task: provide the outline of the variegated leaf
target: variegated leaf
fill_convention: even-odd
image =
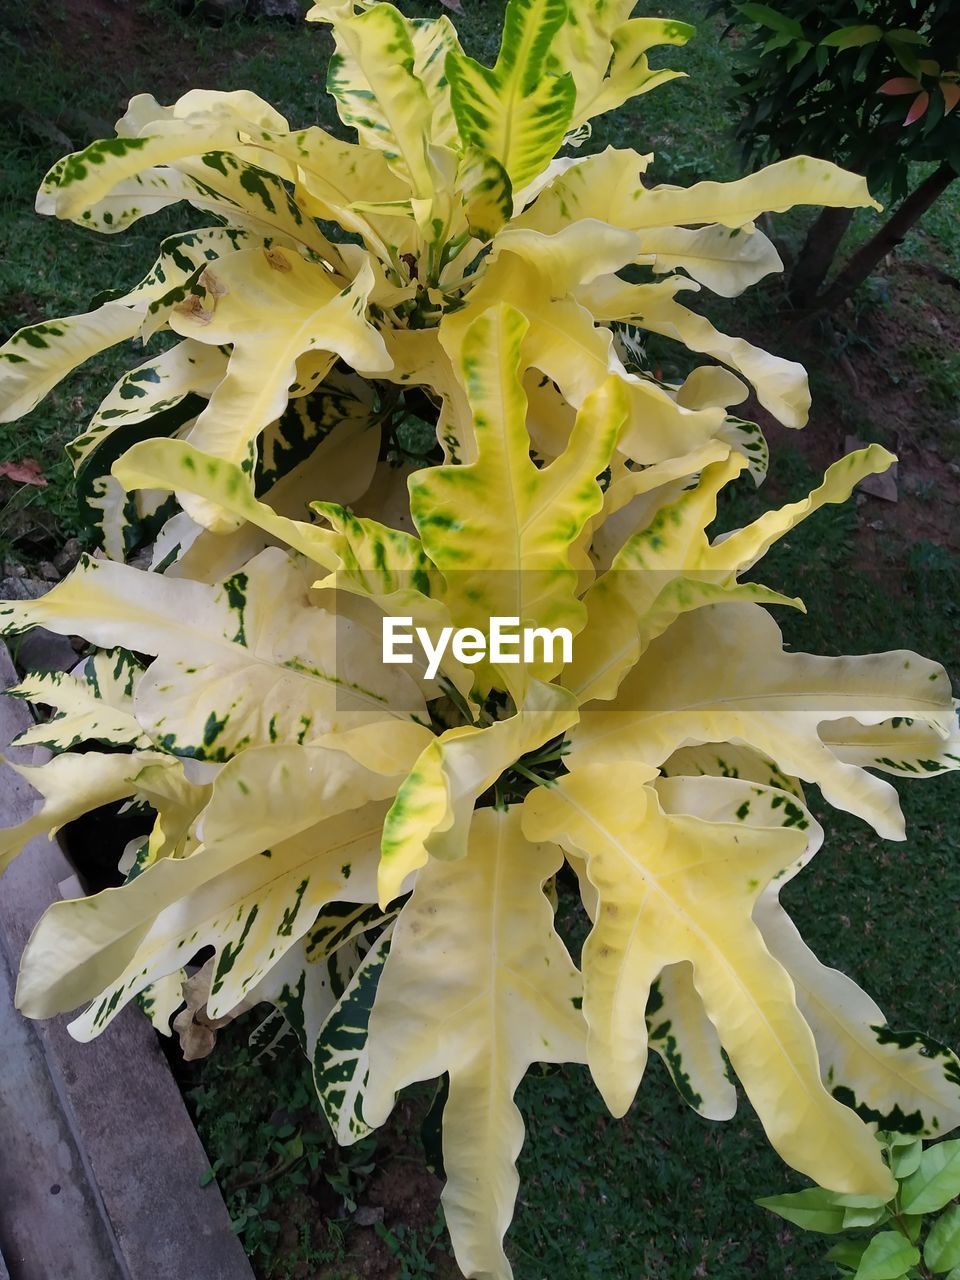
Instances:
[[[580,765],[551,789],[537,788],[524,803],[524,831],[530,839],[555,840],[587,860],[587,872],[599,895],[597,921],[583,951],[584,1013],[589,1028],[588,1061],[594,1078],[615,1116],[627,1111],[644,1069],[648,1043],[643,1015],[652,983],[666,965],[691,962],[697,991],[774,1146],[788,1162],[823,1184],[839,1191],[890,1195],[892,1182],[870,1130],[831,1097],[821,1083],[813,1036],[796,1007],[790,977],[768,954],[750,914],[762,888],[805,855],[808,839],[802,826],[785,830],[778,822],[752,825],[747,843],[738,824],[665,812],[651,784],[655,771],[640,763]],[[700,779],[696,785],[706,792],[744,785],[727,779]]]
[[[456,623],[485,633],[493,616],[518,618],[520,626],[579,631],[584,621],[583,607],[576,598],[576,573],[570,562],[569,549],[588,519],[601,508],[602,494],[596,479],[608,464],[625,417],[624,399],[616,380],[610,377],[585,403],[577,417],[566,450],[549,466],[539,470],[530,459],[530,439],[526,426],[526,398],[520,381],[521,345],[528,326],[520,313],[504,307],[475,319],[463,340],[461,369],[477,442],[478,460],[468,465],[435,467],[417,472],[410,479],[411,512],[429,558],[446,576],[448,601]],[[500,682],[519,698],[527,678],[549,679],[560,668],[559,654],[499,672]],[[500,492],[506,503],[494,511],[484,495]],[[481,666],[477,680],[488,685],[492,676]]]
[[[369,1021],[380,978],[389,952],[393,931],[392,923],[384,929],[358,966],[349,984],[330,1013],[309,1050],[312,1059],[314,1082],[320,1102],[336,1141],[341,1145],[351,1145],[371,1131],[363,1115],[363,1100],[369,1074]]]
[[[580,978],[554,928],[553,912],[541,886],[560,866],[561,854],[555,847],[528,843],[521,834],[518,809],[503,813],[486,807],[475,814],[467,856],[457,862],[432,861],[419,873],[413,894],[398,918],[369,1023],[369,1078],[363,1102],[363,1118],[372,1126],[382,1123],[393,1108],[395,1096],[406,1084],[450,1073],[450,1091],[444,1110],[444,1163],[447,1182],[441,1199],[457,1260],[464,1273],[506,1280],[512,1275],[501,1242],[511,1216],[518,1182],[514,1163],[523,1140],[523,1123],[512,1097],[531,1062],[582,1061],[583,1039]],[[490,965],[489,937],[497,937],[497,965]]]
[[[718,493],[747,466],[744,456],[736,453],[705,468],[696,485],[675,498],[669,486],[663,493],[667,500],[653,511],[630,504],[634,514],[643,514],[647,523],[625,541],[612,560],[609,571],[598,579],[585,596],[589,622],[575,642],[573,660],[564,674],[564,682],[583,699],[613,697],[623,674],[632,668],[647,645],[681,613],[731,599],[804,607],[801,603],[759,585],[738,583],[739,574],[750,569],[774,542],[824,505],[846,500],[861,478],[888,469],[893,456],[876,444],[830,466],[821,485],[804,500],[767,512],[745,528],[710,540],[706,531],[716,518]],[[643,488],[645,472],[635,479],[629,474],[612,483],[608,500],[612,506],[636,488]]]
[[[551,53],[552,41],[568,16],[565,0],[508,0],[499,55],[493,68],[488,68],[456,50],[447,55],[446,71],[460,137],[495,159],[503,167],[514,187],[523,187],[543,169],[555,153],[571,121],[577,89],[570,73],[557,65]]]
[[[687,409],[652,379],[628,373],[617,354],[611,331],[596,325],[589,311],[572,299],[556,299],[549,277],[541,274],[533,264],[507,251],[502,252],[471,292],[468,306],[444,316],[440,329],[440,340],[455,365],[459,362],[464,335],[470,323],[488,307],[505,304],[521,312],[530,323],[523,345],[524,362],[542,371],[557,385],[567,403],[577,409],[613,374],[619,379],[627,400],[628,416],[617,447],[626,455],[643,465],[683,455],[714,437],[725,419],[723,408]]]
[[[260,432],[283,414],[290,392],[314,388],[329,373],[336,353],[367,374],[389,367],[390,360],[379,334],[365,318],[366,298],[374,279],[368,266],[347,289],[342,289],[323,267],[307,262],[298,255],[275,249],[244,252],[205,273],[205,291],[200,307],[171,317],[171,325],[181,334],[212,346],[232,345],[227,371],[188,435],[194,446],[223,459],[249,466],[254,455],[252,448]],[[202,523],[216,522],[216,514],[195,516]],[[184,506],[193,515],[191,502]]]
[[[383,667],[375,638],[356,627],[348,616],[312,605],[309,592],[315,574],[309,564],[296,563],[279,549],[267,549],[227,581],[214,586],[147,573],[121,565],[83,559],[73,574],[38,601],[0,605],[0,620],[7,632],[39,624],[68,636],[84,630],[91,641],[158,656],[139,683],[135,698],[136,718],[153,739],[178,755],[219,762],[252,745],[313,742],[322,735],[373,723],[427,718],[421,692],[402,667]],[[407,747],[417,751],[428,731],[422,730]]]
[[[142,671],[129,654],[117,650],[115,655],[103,651],[88,659],[81,675],[58,672],[30,674],[6,693],[54,709],[54,716],[22,732],[15,741],[17,746],[41,745],[55,751],[64,751],[88,741],[118,746],[146,748],[151,744],[135,717],[132,691]],[[104,689],[105,678],[111,669],[125,671],[130,679],[129,692],[110,698],[111,689]]]
[[[0,872],[4,871],[29,840],[38,835],[51,836],[63,826],[91,809],[133,796],[139,791],[137,778],[149,765],[164,770],[182,771],[182,764],[172,757],[151,751],[139,751],[132,754],[88,752],[81,755],[65,753],[40,766],[6,765],[17,772],[42,798],[32,815],[17,825],[0,829]],[[53,955],[54,962],[59,964],[59,957]]]
[[[706,1014],[696,989],[692,967],[687,961],[665,966],[651,988],[645,1012],[649,1045],[661,1057],[675,1087],[683,1100],[705,1118],[716,1121],[730,1120],[736,1112],[737,1100],[736,1090],[728,1075],[716,1029]]]
[[[108,301],[92,312],[39,323],[17,331],[0,350],[0,421],[12,421],[30,411],[65,376],[82,363],[101,352],[136,335],[146,336],[165,323],[176,307],[184,305],[211,258],[225,256],[249,244],[247,233],[230,228],[211,228],[170,237],[162,243],[160,255],[150,272],[132,290]]]
[[[576,719],[575,699],[559,687],[533,680],[523,703],[515,715],[486,727],[465,726],[446,731],[427,746],[400,787],[385,821],[378,884],[381,905],[395,899],[407,875],[425,865],[430,857],[447,861],[462,859],[466,854],[476,801],[508,767],[526,753],[565,732]]]
[[[190,857],[158,859],[124,885],[89,898],[55,903],[38,924],[18,988],[18,1005],[33,1016],[52,1016],[92,999],[91,1007],[70,1026],[76,1038],[89,1039],[99,1033],[128,1001],[153,982],[182,967],[204,946],[213,946],[217,955],[208,1008],[212,1018],[232,1009],[253,990],[271,967],[309,930],[320,908],[331,900],[373,896],[380,833],[391,782],[356,765],[346,754],[315,748],[278,747],[247,751],[218,775],[198,828],[204,847]],[[71,958],[68,969],[58,963],[65,954]]]
[[[550,232],[577,218],[593,217],[633,230],[667,227],[693,227],[717,224],[737,229],[755,221],[763,212],[783,212],[795,206],[813,202],[825,207],[877,207],[864,179],[827,161],[804,156],[791,158],[768,166],[744,178],[728,183],[704,181],[687,188],[672,186],[645,188],[640,178],[648,159],[630,150],[608,149],[562,171],[539,195],[534,204],[516,220],[516,224]]]
[[[818,784],[826,800],[865,819],[885,838],[903,839],[903,818],[895,788],[856,765],[846,763],[819,734],[821,724],[853,718],[862,725],[881,724],[899,715],[924,723],[945,739],[955,730],[955,713],[948,679],[942,667],[906,651],[833,658],[785,651],[779,628],[764,610],[754,604],[723,604],[682,615],[647,650],[641,662],[620,686],[615,710],[585,709],[572,735],[571,765],[632,759],[658,765],[686,744],[734,741],[775,761],[788,774]]]
[[[413,37],[414,28],[392,4],[378,4],[354,16],[340,6],[325,8],[315,4],[310,16],[331,22],[337,47],[329,63],[327,87],[335,99],[343,123],[357,130],[359,141],[368,148],[383,151],[395,171],[409,182],[415,197],[428,198],[431,187],[425,147],[431,136],[432,102],[423,79],[431,51],[421,49],[419,75]],[[444,44],[441,40],[435,52],[442,60]],[[449,47],[459,47],[454,38]]]

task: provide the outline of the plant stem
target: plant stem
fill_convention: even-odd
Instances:
[[[852,256],[830,285],[812,304],[814,310],[832,310],[848,297],[902,241],[910,229],[959,175],[950,163],[943,161],[901,204],[880,230]]]
[[[824,208],[810,227],[790,278],[790,297],[795,306],[805,309],[813,302],[832,266],[839,247],[853,217],[853,210],[841,208]]]

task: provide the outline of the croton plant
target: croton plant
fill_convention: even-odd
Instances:
[[[202,227],[167,238],[144,280],[90,312],[21,329],[0,351],[3,419],[24,415],[77,364],[120,341],[169,336],[117,382],[70,451],[102,545],[42,599],[0,606],[7,635],[40,625],[93,646],[75,673],[30,676],[12,692],[55,711],[20,737],[53,755],[20,771],[41,796],[33,818],[0,834],[0,868],[29,840],[108,802],[126,801],[143,826],[121,860],[122,886],[50,906],[25,949],[18,1007],[40,1019],[84,1006],[70,1030],[87,1041],[135,999],[168,1034],[188,966],[212,953],[207,1020],[267,1001],[288,1021],[312,1062],[319,1100],[339,1142],[349,1143],[385,1121],[405,1085],[448,1076],[443,1122],[446,1222],[465,1277],[510,1277],[503,1241],[514,1207],[523,1123],[513,1095],[531,1063],[584,1062],[615,1117],[632,1106],[652,1046],[693,1108],[717,1121],[735,1112],[735,1073],[782,1159],[832,1191],[885,1196],[894,1186],[873,1130],[941,1134],[960,1121],[960,1062],[924,1037],[891,1033],[872,998],[813,956],[778,902],[778,890],[816,854],[823,833],[805,805],[803,783],[893,840],[905,835],[896,789],[877,774],[924,777],[960,766],[957,715],[944,669],[907,651],[831,659],[787,650],[767,605],[803,606],[745,576],[778,538],[893,460],[876,445],[837,461],[814,492],[735,531],[716,532],[718,494],[744,471],[762,481],[767,449],[759,429],[730,412],[749,392],[786,427],[802,427],[810,402],[803,368],[718,331],[682,298],[703,288],[730,298],[782,265],[756,218],[800,204],[871,206],[864,180],[821,160],[797,157],[731,182],[658,187],[643,180],[651,157],[627,150],[557,153],[588,136],[590,119],[676,76],[648,65],[647,50],[691,35],[684,23],[629,16],[631,0],[510,0],[495,66],[466,57],[448,18],[410,21],[390,3],[315,5],[336,40],[328,83],[355,143],[289,123],[252,93],[191,91],[170,107],[138,95],[109,138],[59,162],[44,181],[37,208],[109,235],[182,200],[205,215]],[[405,666],[384,663],[384,619],[403,619],[438,644],[448,628],[488,633],[493,617],[570,631],[573,651],[514,664],[447,648],[434,675],[415,648]],[[566,862],[591,929],[576,960],[558,931],[553,881]],[[649,332],[705,357],[679,385],[663,380],[644,353]]]

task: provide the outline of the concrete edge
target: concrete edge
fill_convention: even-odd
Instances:
[[[67,1032],[68,1016],[33,1024],[61,1107],[121,1261],[121,1274],[132,1280],[253,1280],[253,1271],[231,1226],[225,1204],[215,1181],[201,1189],[200,1180],[210,1164],[148,1020],[132,1005],[92,1044],[79,1044]],[[59,846],[41,836],[31,841],[0,882],[0,929],[11,962],[15,967],[37,918],[60,896],[58,885],[72,872]],[[7,768],[0,779],[0,827],[22,821],[34,808],[32,789]],[[0,697],[0,743],[7,744],[32,721],[27,707],[17,700]],[[0,690],[17,681],[6,647],[0,644]],[[4,753],[16,759],[16,748]]]

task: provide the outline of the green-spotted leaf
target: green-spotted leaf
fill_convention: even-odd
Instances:
[[[382,665],[379,636],[363,629],[346,614],[314,605],[309,597],[316,570],[273,547],[261,553],[240,572],[214,586],[150,574],[111,562],[83,559],[72,575],[37,602],[0,605],[0,620],[8,632],[40,624],[67,636],[83,631],[93,643],[120,644],[133,652],[158,655],[138,684],[135,702],[138,721],[157,743],[178,755],[219,762],[252,745],[316,742],[322,735],[384,721],[426,719],[422,693],[403,667]],[[413,740],[397,757],[403,773],[429,734],[416,723]]]
[[[680,616],[665,634],[651,644],[643,659],[620,686],[617,710],[585,709],[572,736],[571,761],[616,761],[626,756],[658,764],[684,744],[734,740],[778,761],[779,767],[792,776],[817,783],[830,803],[863,817],[887,838],[903,838],[903,817],[895,789],[886,782],[842,761],[818,734],[822,723],[853,717],[867,725],[902,715],[924,721],[948,736],[955,726],[955,713],[947,675],[940,666],[903,651],[846,658],[829,658],[785,651],[778,626],[763,609],[750,603],[713,605]]]
[[[391,924],[382,933],[364,957],[342,995],[324,1023],[311,1050],[314,1080],[320,1102],[337,1142],[349,1146],[371,1130],[363,1115],[363,1096],[369,1071],[369,1021],[380,978],[389,952],[393,929]]]
[[[796,988],[798,1002],[816,1037],[823,1077],[836,1097],[855,1109],[866,1120],[878,1123],[881,1128],[934,1137],[960,1124],[960,1063],[950,1050],[918,1032],[900,1032],[888,1026],[880,1007],[846,975],[821,963],[809,949],[771,890],[760,897],[754,915],[770,950],[788,970]],[[903,1156],[893,1162],[898,1178],[914,1172]],[[910,1157],[919,1161],[919,1142]]]
[[[640,176],[645,166],[643,158],[631,151],[610,148],[560,172],[525,212],[515,220],[515,225],[553,231],[570,219],[594,217],[628,229],[680,226],[722,225],[733,229],[754,222],[763,212],[781,212],[814,199],[823,206],[881,208],[871,197],[865,180],[826,161],[804,155],[777,162],[746,177],[727,183],[703,181],[686,188],[674,186],[643,187]]]
[[[504,169],[514,187],[520,188],[536,176],[554,155],[571,121],[577,90],[571,74],[559,67],[551,56],[552,40],[568,16],[565,0],[510,0],[506,10],[501,48],[494,68],[488,68],[456,51],[447,55],[446,66],[454,112],[461,138],[494,158]]]
[[[456,623],[488,632],[491,617],[517,618],[524,627],[582,629],[584,610],[575,595],[577,575],[570,561],[570,548],[588,519],[600,509],[603,497],[597,478],[609,462],[625,417],[625,405],[615,378],[610,378],[592,395],[578,415],[565,450],[551,465],[539,470],[530,457],[530,438],[526,426],[527,400],[521,381],[521,345],[529,325],[520,313],[503,306],[474,320],[462,345],[462,379],[472,411],[478,458],[468,465],[449,465],[417,471],[410,479],[411,511],[426,552],[447,578],[447,599]],[[558,653],[503,670],[502,677],[514,693],[523,689],[524,677],[548,678],[560,667]],[[482,495],[497,491],[504,501],[494,510]],[[477,678],[488,684],[491,676],[482,667]]]
[[[432,102],[421,79],[416,75],[411,25],[392,4],[378,4],[354,17],[341,12],[329,14],[338,48],[329,63],[327,86],[337,102],[342,122],[358,131],[359,140],[366,146],[384,152],[396,171],[408,180],[415,195],[425,198],[431,189],[425,148],[431,133]]]
[[[29,326],[16,332],[0,350],[0,421],[12,421],[30,411],[58,382],[80,364],[108,348],[139,334],[145,336],[167,322],[176,308],[195,296],[192,292],[211,258],[224,258],[249,245],[248,233],[236,228],[211,228],[168,237],[161,246],[161,253],[148,274],[132,290],[111,298],[94,311]]]
[[[617,355],[612,331],[596,324],[586,308],[570,298],[557,299],[548,272],[506,250],[495,259],[464,309],[445,315],[440,330],[441,343],[458,367],[463,341],[470,324],[485,311],[504,303],[520,312],[530,325],[523,342],[524,363],[549,376],[571,408],[579,411],[612,374],[626,399],[627,418],[618,443],[619,452],[645,465],[677,458],[712,440],[725,419],[722,407],[688,409],[650,378],[628,373]],[[553,446],[545,451],[552,458],[562,452],[570,433],[564,432],[565,414],[561,411],[550,424]]]
[[[183,982],[187,976],[185,970],[178,970],[147,987],[137,996],[136,1003],[149,1020],[156,1031],[165,1036],[171,1035],[171,1019],[184,1002],[182,990]]]
[[[465,726],[451,729],[428,744],[399,788],[384,825],[379,883],[379,901],[385,905],[398,895],[407,876],[424,865],[430,857],[445,861],[462,859],[466,855],[475,802],[515,760],[567,730],[577,716],[573,698],[559,687],[534,680],[517,714],[486,727]]]
[[[140,219],[179,202],[187,201],[197,209],[222,216],[230,225],[244,227],[259,236],[275,238],[319,252],[337,263],[338,255],[313,222],[305,216],[279,176],[239,159],[228,151],[212,151],[197,157],[181,159],[175,165],[146,168],[117,183],[103,199],[73,217],[83,227],[106,234],[116,234]],[[38,212],[57,212],[56,193],[44,187],[38,199]]]
[[[312,457],[318,448],[340,428],[342,436],[350,438],[352,455],[356,458],[356,468],[369,482],[375,457],[368,461],[369,440],[377,440],[377,433],[369,427],[374,407],[373,388],[360,377],[334,367],[323,381],[305,395],[298,395],[291,399],[281,416],[265,430],[261,438],[254,485],[258,496],[262,496]],[[347,502],[359,497],[367,487],[362,480],[353,486],[350,496],[337,493],[316,491],[309,495],[309,500],[323,499]],[[271,505],[279,509],[276,500],[271,496]],[[333,470],[329,459],[324,470]],[[323,483],[322,472],[317,479],[318,485]]]
[[[162,416],[181,405],[185,399],[190,402],[180,417],[177,426],[197,416],[226,372],[228,356],[218,348],[187,340],[135,367],[123,376],[100,405],[85,432],[70,442],[66,450],[76,469],[82,470],[91,454],[98,453],[112,434],[134,426],[156,435],[166,434]],[[115,448],[109,464],[100,467],[102,473],[108,472],[112,463],[128,444],[143,436],[126,434],[122,444]]]
[[[329,372],[337,354],[367,373],[385,370],[391,363],[380,335],[366,319],[366,303],[375,278],[366,263],[346,289],[321,266],[307,261],[290,251],[253,249],[206,271],[202,306],[172,316],[171,324],[181,335],[212,346],[232,345],[226,372],[188,435],[198,449],[238,464],[249,464],[259,433],[282,414],[291,395],[315,388]],[[207,509],[202,503],[183,505],[202,522],[219,528],[215,511],[206,518]]]
[[[729,1077],[716,1029],[707,1016],[696,990],[690,964],[667,965],[652,987],[645,1013],[650,1046],[662,1059],[678,1092],[685,1102],[704,1117],[715,1121],[728,1120],[735,1114],[737,1105],[736,1089]]]
[[[464,205],[470,234],[481,240],[492,240],[511,215],[513,206],[512,184],[502,164],[491,155],[472,147],[466,151],[458,176],[463,188]]]
[[[114,657],[104,651],[87,660],[84,673],[79,675],[56,672],[29,675],[7,693],[54,709],[53,717],[24,731],[16,740],[16,746],[41,745],[57,751],[64,751],[89,741],[119,746],[147,748],[150,742],[135,717],[132,692],[142,672],[135,662],[121,651]],[[126,671],[130,679],[129,692],[110,697],[111,690],[105,687],[107,674],[118,666]]]
[[[18,987],[18,1004],[34,1016],[52,1016],[92,999],[91,1007],[73,1023],[73,1034],[84,1040],[97,1035],[128,1001],[153,982],[184,966],[202,947],[211,946],[217,951],[208,1009],[213,1018],[229,1012],[254,989],[268,971],[309,930],[320,908],[330,901],[373,896],[380,832],[390,782],[357,766],[346,754],[314,748],[277,747],[246,752],[217,776],[209,806],[199,822],[203,848],[192,857],[157,859],[121,889],[109,889],[91,898],[56,903],[46,912],[31,941],[31,960]],[[72,957],[70,971],[61,971],[53,961],[66,950]]]
[[[627,761],[577,766],[551,788],[535,788],[524,801],[524,831],[529,839],[551,840],[587,861],[587,873],[600,898],[596,920],[582,956],[588,1061],[592,1075],[614,1116],[627,1112],[646,1066],[647,1044],[643,1014],[653,982],[666,965],[687,961],[693,965],[697,992],[773,1144],[794,1167],[831,1186],[856,1194],[890,1195],[894,1186],[870,1131],[822,1087],[813,1038],[796,1005],[790,977],[769,954],[752,919],[753,905],[765,885],[804,864],[809,836],[801,823],[784,828],[772,796],[743,839],[744,825],[725,819],[727,793],[734,792],[738,802],[757,788],[728,779],[697,779],[697,795],[710,804],[704,816],[689,814],[675,801],[683,780],[670,780],[669,795],[652,789],[655,769]],[[710,880],[709,907],[695,886],[703,876]],[[835,1135],[830,1143],[821,1137],[828,1129]]]
[[[355,503],[365,495],[378,474],[379,434],[370,428],[371,405],[334,373],[314,392],[291,401],[281,418],[265,430],[260,441],[260,461],[251,486],[261,501],[249,507],[252,513],[264,516],[273,533],[250,516],[242,504],[250,498],[251,478],[225,462],[221,465],[235,491],[224,485],[216,490],[220,502],[245,521],[231,534],[213,534],[181,512],[170,520],[156,540],[153,565],[175,575],[212,583],[230,576],[277,538],[287,541],[282,530],[306,527],[302,519],[310,502],[319,497],[341,503]],[[158,474],[163,488],[188,487],[174,465],[174,472]],[[309,548],[319,554],[328,541],[315,529]],[[150,485],[150,479],[125,472],[133,486]],[[194,474],[207,474],[215,461],[207,457]],[[177,447],[198,461],[200,456],[185,444]],[[135,455],[131,449],[121,464],[127,467]],[[137,455],[145,463],[150,454]]]

